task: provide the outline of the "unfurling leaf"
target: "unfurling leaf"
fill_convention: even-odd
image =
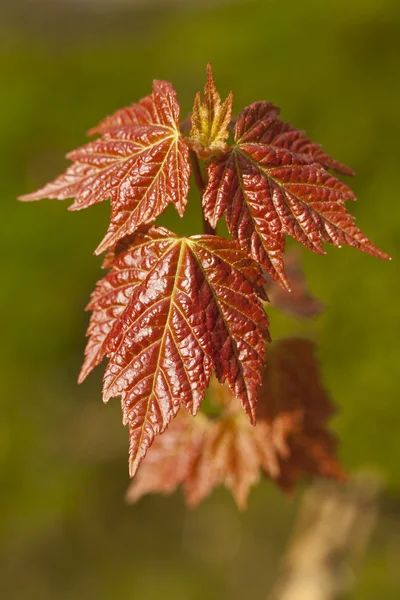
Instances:
[[[268,320],[254,290],[261,286],[262,276],[258,266],[230,241],[214,236],[179,238],[164,228],[153,228],[146,232],[139,232],[126,250],[123,245],[108,261],[112,261],[112,270],[97,286],[88,308],[93,311],[88,331],[89,339],[80,381],[108,354],[110,358],[104,377],[104,400],[121,395],[124,421],[130,427],[130,470],[132,477],[155,436],[163,432],[182,404],[195,414],[205,393],[212,367],[221,382],[227,382],[251,420],[255,419],[257,391],[260,384],[265,342],[268,338]]]
[[[181,410],[175,420],[171,422],[166,431],[156,439],[127,492],[127,501],[134,502],[146,493],[172,493],[178,485],[182,484],[187,504],[194,507],[207,497],[215,487],[224,484],[231,490],[239,507],[244,509],[250,488],[260,480],[260,467],[264,466],[267,471],[276,468],[276,460],[270,436],[265,439],[265,426],[257,424],[255,428],[246,418],[237,401],[234,410],[217,419],[210,419],[201,413],[194,418]],[[233,398],[230,391],[224,385],[224,392],[229,398]]]
[[[181,217],[184,212],[187,202],[190,168],[188,156],[188,148],[179,131],[179,106],[172,85],[164,81],[154,81],[153,93],[145,98],[137,105],[120,111],[107,119],[91,132],[102,132],[104,136],[66,155],[75,162],[59,177],[36,192],[21,197],[25,202],[45,198],[55,198],[60,200],[75,197],[75,202],[70,206],[70,210],[79,210],[111,198],[111,220],[107,234],[95,253],[101,253],[126,235],[132,233],[141,225],[152,223],[172,201]]]
[[[257,423],[255,427],[246,419],[236,399],[227,387],[213,385],[211,389],[215,399],[221,406],[221,415],[216,419],[206,419],[202,414],[193,419],[182,413],[155,442],[146,461],[141,467],[127,494],[128,500],[135,501],[144,494],[151,492],[171,493],[181,483],[189,506],[196,506],[218,485],[223,484],[231,491],[239,508],[245,508],[248,494],[252,486],[258,482],[262,473],[273,479],[286,490],[290,491],[298,479],[304,475],[331,477],[344,480],[345,475],[335,456],[336,440],[326,428],[326,422],[333,413],[333,407],[326,392],[321,384],[318,366],[314,356],[315,348],[310,341],[298,338],[282,340],[272,346],[267,357],[267,364],[257,406]]]
[[[315,252],[323,254],[323,242],[329,242],[336,246],[347,244],[375,256],[386,259],[390,258],[372,244],[354,223],[354,217],[347,212],[344,205],[345,201],[355,199],[354,193],[347,186],[324,169],[330,168],[349,175],[353,172],[323,153],[320,146],[310,141],[300,132],[278,118],[279,110],[269,102],[256,102],[243,110],[236,124],[234,144],[228,152],[212,161],[208,168],[208,184],[203,197],[203,203],[205,215],[213,228],[224,213],[230,233],[243,249],[263,266],[272,277],[288,288],[283,266],[284,239],[286,234],[291,236]]]
[[[189,143],[201,158],[207,158],[214,154],[219,154],[225,151],[227,146],[226,141],[229,136],[229,132],[228,127],[231,120],[233,96],[231,91],[226,100],[221,104],[221,99],[216,88],[213,76],[211,64],[207,64],[207,82],[204,89],[204,97],[202,101],[199,93],[197,93],[195,98],[192,116],[192,126]]]

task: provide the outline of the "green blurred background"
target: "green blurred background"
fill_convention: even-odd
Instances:
[[[126,430],[122,429],[118,400],[104,407],[101,401],[101,368],[79,388],[76,383],[84,346],[84,334],[88,318],[83,308],[99,275],[101,259],[91,254],[106,230],[110,206],[101,205],[79,213],[67,212],[67,203],[52,201],[20,205],[15,197],[39,187],[64,169],[66,151],[85,143],[85,131],[109,113],[149,93],[153,77],[171,80],[177,89],[184,116],[190,111],[194,93],[203,87],[206,61],[212,61],[219,91],[224,95],[234,89],[236,111],[257,99],[268,99],[282,107],[282,117],[324,144],[324,149],[358,171],[352,183],[360,201],[351,207],[359,225],[375,243],[394,257],[388,264],[349,248],[329,249],[326,257],[302,254],[311,289],[327,305],[327,312],[314,322],[301,322],[271,311],[273,337],[301,332],[318,340],[325,381],[340,408],[333,424],[341,439],[340,455],[349,472],[365,467],[378,472],[385,483],[380,519],[349,599],[400,598],[400,389],[398,376],[400,205],[398,195],[400,78],[400,5],[398,0],[322,0],[180,2],[83,0],[74,2],[4,1],[0,5],[0,141],[2,204],[2,396],[0,406],[0,597],[7,599],[50,600],[152,600],[160,597],[177,600],[264,598],[274,581],[302,494],[289,499],[265,481],[252,492],[247,513],[238,513],[228,493],[220,489],[195,512],[185,509],[180,492],[168,498],[147,497],[131,508],[123,503],[128,480]],[[198,233],[201,227],[194,194],[189,212],[182,221],[169,209],[160,221],[181,233]]]

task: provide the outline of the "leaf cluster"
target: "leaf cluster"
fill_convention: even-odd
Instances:
[[[155,80],[152,94],[106,118],[88,134],[101,136],[66,155],[72,162],[63,175],[21,200],[76,198],[69,210],[80,210],[110,198],[111,216],[107,233],[96,250],[96,255],[108,251],[103,265],[110,272],[98,282],[87,309],[92,310],[80,383],[104,357],[108,357],[103,386],[104,401],[120,396],[124,423],[129,429],[129,467],[132,478],[153,442],[153,447],[128,493],[133,500],[148,491],[170,492],[182,483],[189,504],[197,504],[216,484],[225,483],[232,491],[239,506],[244,507],[248,491],[262,473],[289,489],[302,473],[340,477],[344,476],[334,456],[334,440],[324,427],[332,409],[320,383],[311,343],[304,340],[283,341],[265,355],[270,338],[265,307],[268,296],[281,308],[304,317],[319,313],[322,305],[308,294],[296,257],[285,256],[285,242],[288,235],[313,251],[323,255],[325,241],[339,247],[344,243],[385,260],[390,257],[374,246],[356,225],[345,204],[356,197],[350,188],[333,174],[353,175],[352,170],[328,156],[319,145],[279,118],[279,108],[266,101],[252,103],[232,121],[232,92],[222,103],[209,64],[204,94],[195,96],[189,135],[185,135],[175,90],[169,82]],[[181,217],[186,210],[191,173],[200,192],[206,233],[190,237],[181,237],[153,223],[171,202]],[[213,420],[204,413],[195,418],[209,385],[219,417]],[[218,236],[215,228],[224,216],[231,239]]]

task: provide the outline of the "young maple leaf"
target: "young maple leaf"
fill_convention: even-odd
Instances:
[[[335,410],[328,393],[323,386],[318,363],[315,356],[315,344],[309,340],[301,338],[288,338],[276,342],[268,356],[263,376],[263,382],[259,398],[257,418],[274,426],[277,431],[281,428],[280,442],[276,445],[279,458],[279,472],[273,477],[284,489],[291,490],[299,478],[305,475],[329,477],[341,480],[347,478],[335,455],[337,442],[332,433],[326,429],[326,421],[334,415]]]
[[[33,193],[20,197],[24,202],[48,198],[65,199],[75,196],[75,200],[69,210],[79,210],[111,198],[111,221],[105,238],[96,250],[97,255],[115,244],[119,239],[136,230],[140,225],[152,223],[171,201],[182,217],[187,203],[190,169],[189,150],[179,131],[179,107],[174,89],[170,83],[156,80],[153,84],[153,92],[137,104],[116,113],[91,131],[102,133],[103,137],[93,141],[67,155],[74,163],[56,180]]]
[[[134,502],[144,495],[150,493],[170,494],[181,484],[183,489],[187,504],[192,507],[196,506],[209,495],[214,488],[224,483],[232,492],[239,507],[245,509],[248,490],[260,480],[260,457],[264,459],[266,468],[273,467],[275,459],[273,449],[263,441],[259,449],[256,442],[263,428],[258,426],[253,427],[240,409],[239,402],[230,414],[215,420],[209,419],[201,413],[194,418],[181,410],[176,418],[162,435],[157,438],[127,491],[127,502]]]
[[[288,284],[284,274],[283,258],[285,235],[288,234],[315,252],[323,254],[323,242],[329,242],[338,247],[342,244],[348,244],[379,258],[388,259],[388,255],[376,248],[354,224],[354,217],[347,212],[344,205],[345,201],[355,199],[354,193],[347,186],[325,170],[329,168],[345,174],[352,174],[351,170],[330,158],[319,145],[310,141],[303,134],[278,118],[279,109],[267,102],[256,102],[243,110],[236,122],[234,144],[228,152],[212,160],[208,168],[208,184],[203,197],[204,214],[213,227],[224,213],[229,231],[238,244],[264,267],[270,275],[288,289]]]
[[[284,489],[290,491],[299,478],[305,475],[331,477],[344,480],[345,476],[335,456],[336,440],[326,428],[326,421],[334,411],[328,396],[321,384],[314,346],[310,341],[298,338],[282,340],[273,345],[270,351],[257,406],[257,422],[254,427],[245,417],[237,400],[226,386],[212,386],[212,394],[223,410],[219,418],[206,420],[205,416],[200,420],[181,414],[155,442],[128,491],[128,500],[133,502],[146,493],[171,493],[181,483],[188,506],[196,506],[217,486],[224,484],[232,493],[239,508],[245,508],[249,491],[259,480],[262,473],[274,480]]]
[[[228,127],[231,120],[232,111],[233,95],[231,91],[226,100],[221,105],[221,99],[216,89],[211,64],[207,64],[207,81],[204,90],[204,98],[202,102],[199,92],[196,94],[191,118],[192,124],[189,141],[190,145],[201,158],[205,159],[214,154],[219,154],[227,149],[226,140],[229,136],[229,132]]]
[[[212,367],[221,382],[227,382],[251,420],[255,420],[257,390],[260,384],[265,342],[268,338],[268,320],[256,293],[263,279],[259,267],[230,241],[219,237],[202,235],[181,239],[166,229],[153,227],[146,232],[139,232],[126,250],[124,243],[106,260],[113,270],[98,284],[88,307],[93,311],[88,331],[89,339],[80,381],[108,354],[110,358],[104,377],[104,400],[121,395],[124,423],[130,426],[130,470],[132,477],[156,435],[163,432],[182,404],[195,414],[206,390]]]
[[[203,438],[203,445],[191,471],[188,475],[183,486],[186,500],[189,506],[195,507],[209,495],[214,488],[223,485],[230,490],[239,509],[246,509],[247,499],[250,489],[259,482],[262,468],[268,473],[274,472],[277,467],[273,444],[273,434],[265,423],[257,423],[255,427],[245,419],[243,414],[237,410],[238,406],[235,402],[236,410],[230,411],[214,421],[209,421],[209,426]]]

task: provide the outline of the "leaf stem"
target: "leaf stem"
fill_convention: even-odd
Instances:
[[[205,185],[198,158],[196,153],[192,150],[190,150],[190,158],[193,169],[193,173],[196,184],[200,192],[201,196],[204,194]],[[217,234],[215,230],[210,224],[205,217],[202,210],[203,224],[203,229],[205,234],[213,235]]]

